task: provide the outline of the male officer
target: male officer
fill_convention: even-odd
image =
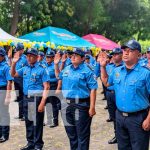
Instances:
[[[88,150],[89,148],[90,136],[90,129],[92,118],[96,113],[95,111],[96,91],[97,87],[98,87],[97,83],[96,78],[91,69],[87,67],[87,66],[84,62],[84,52],[80,49],[78,48],[74,49],[71,59],[72,63],[72,64],[68,66],[63,70],[59,73],[59,68],[58,70],[59,57],[55,57],[54,64],[55,62],[55,68],[56,76],[59,74],[59,80],[58,90],[62,88],[62,92],[65,99],[68,107],[66,107],[62,108],[62,118],[64,122],[66,131],[70,141],[70,149],[73,150]]]
[[[23,81],[24,101],[24,111],[25,117],[26,131],[26,135],[28,143],[25,147],[21,148],[21,150],[32,150],[30,149],[38,150],[42,150],[42,148],[44,143],[42,139],[43,131],[44,110],[44,108],[46,101],[47,96],[49,87],[49,77],[45,69],[37,62],[38,56],[38,52],[37,50],[32,48],[27,51],[27,57],[28,63],[29,65],[22,68],[16,71],[15,66],[16,68],[16,64],[19,59],[19,55],[16,54],[14,57],[11,70],[11,75],[14,77],[23,77]]]
[[[50,77],[50,94],[53,94],[49,96],[47,100],[46,106],[47,118],[47,123],[50,127],[51,128],[58,126],[58,121],[59,107],[57,107],[61,105],[59,99],[54,95],[55,93],[56,88],[57,90],[57,85],[58,81],[55,75],[54,60],[55,52],[51,50],[52,51],[47,51],[46,56],[46,65],[48,73]]]
[[[23,78],[21,77],[15,77],[14,80],[14,84],[17,96],[17,100],[19,107],[19,115],[15,118],[17,119],[21,119],[19,120],[24,121],[24,117],[23,106]],[[16,64],[16,70],[18,70],[22,68],[27,65],[27,61],[26,56],[22,53],[24,53],[24,47],[22,43],[18,43],[14,51],[16,53],[18,53],[19,57],[20,55],[18,62]],[[19,94],[18,92],[19,90]]]
[[[109,87],[107,87],[106,90],[106,95],[108,107],[108,111],[111,119],[113,120],[114,124],[114,128],[115,134],[116,134],[116,120],[115,122],[116,118],[115,120],[116,105],[115,94],[113,86]],[[122,49],[120,48],[114,48],[112,51],[111,56],[112,54],[113,63],[108,64],[106,67],[107,72],[108,76],[110,76],[114,69],[122,65],[123,65],[122,58]],[[115,137],[107,142],[110,144],[114,144],[117,143],[116,135],[115,135]]]
[[[150,83],[150,71],[148,68],[144,67],[141,66],[138,61],[140,54],[141,50],[141,46],[138,42],[134,40],[130,40],[122,46],[123,52],[123,60],[125,64],[123,66],[116,68],[108,78],[108,76],[106,72],[106,60],[102,58],[101,59],[100,64],[101,62],[101,77],[104,84],[106,86],[114,85],[114,88],[116,96],[116,103],[117,107],[116,116],[116,127],[118,147],[119,150],[148,150],[149,144],[150,117],[149,105]]]
[[[9,103],[11,98],[10,91],[12,88],[12,82],[13,78],[10,75],[10,68],[7,63],[5,59],[6,54],[5,50],[1,47],[0,48],[0,143],[7,141],[9,138],[10,122],[9,107]]]

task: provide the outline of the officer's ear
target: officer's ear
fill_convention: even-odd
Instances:
[[[139,52],[138,57],[139,58],[143,55]]]
[[[81,57],[81,60],[84,61],[85,61],[85,57]]]

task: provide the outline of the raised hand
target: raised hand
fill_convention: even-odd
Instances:
[[[14,63],[18,62],[19,58],[20,58],[20,54],[19,51],[15,53],[13,58],[13,62],[16,62]]]
[[[54,60],[54,64],[58,64],[61,59],[61,55],[58,53],[56,54],[55,55]]]
[[[108,57],[107,59],[107,54],[103,52],[101,53],[100,53],[97,60],[100,64],[100,65],[105,67],[107,65]]]
[[[61,60],[63,64],[65,62],[67,58],[67,54],[63,54],[62,59]]]

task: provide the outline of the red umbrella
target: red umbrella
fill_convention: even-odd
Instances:
[[[108,39],[101,35],[95,34],[88,34],[88,35],[81,37],[84,39],[90,42],[95,45],[97,45],[95,46],[106,50],[111,50],[115,48],[119,47],[121,46],[116,43]]]

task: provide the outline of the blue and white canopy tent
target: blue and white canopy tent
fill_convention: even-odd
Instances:
[[[88,48],[96,46],[78,36],[72,33],[65,29],[59,28],[49,26],[45,28],[44,28],[28,34],[24,35],[18,38],[22,39],[26,39],[29,40],[33,42],[41,42],[46,43],[44,42],[49,42],[57,47],[60,46],[77,47]]]

